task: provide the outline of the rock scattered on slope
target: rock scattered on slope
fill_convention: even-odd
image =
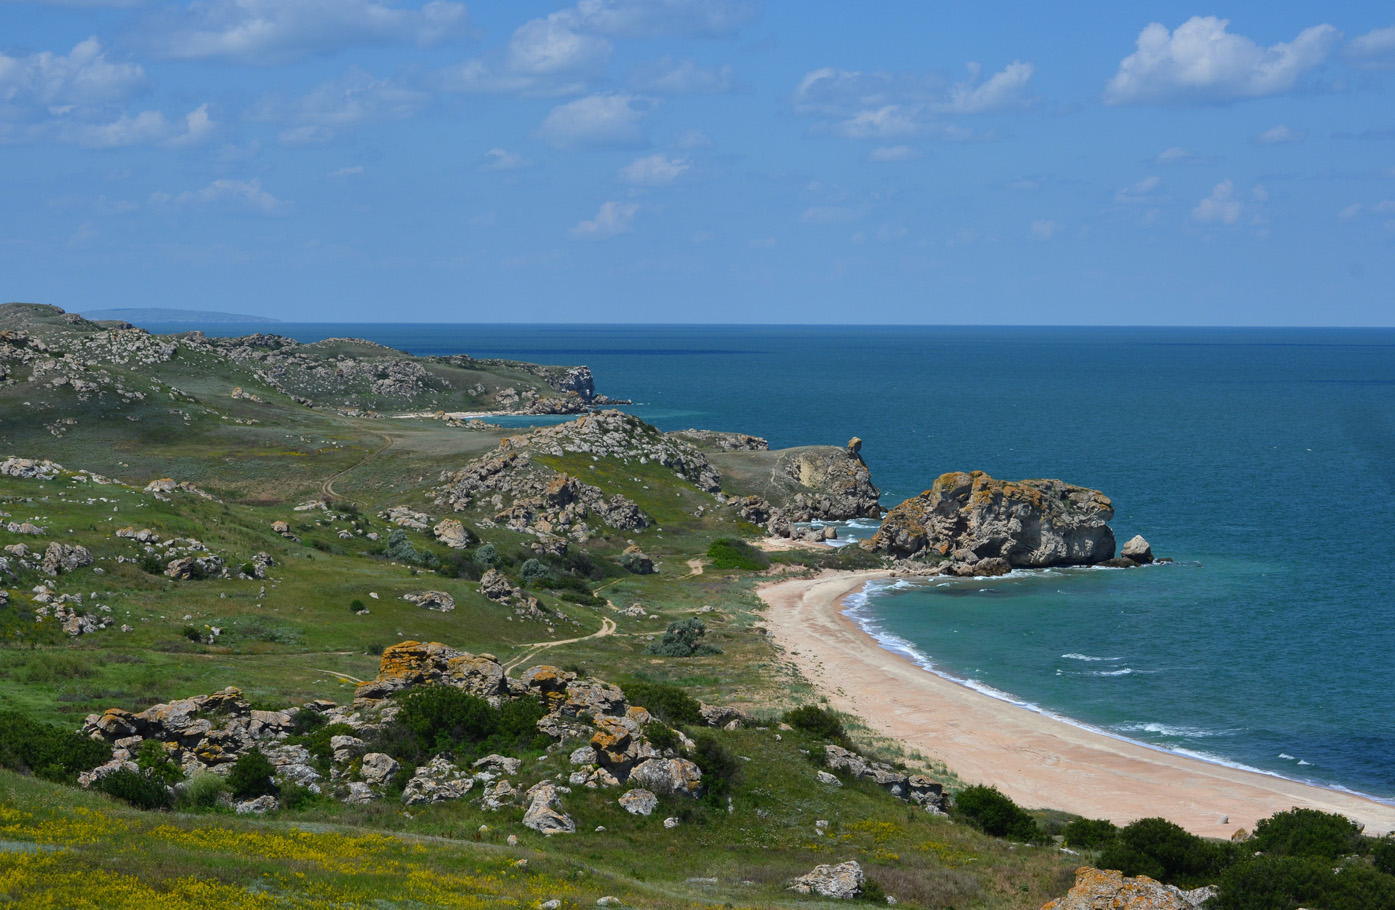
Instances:
[[[1126,877],[1117,871],[1082,867],[1076,870],[1076,884],[1067,895],[1045,904],[1041,910],[1099,910],[1104,907],[1113,910],[1200,910],[1214,894],[1214,889],[1206,888],[1184,891],[1173,886],[1163,884],[1145,876]]]
[[[821,864],[809,872],[792,880],[787,889],[802,894],[815,895],[839,899],[854,899],[861,895],[865,885],[865,876],[859,864],[854,860],[835,865]]]

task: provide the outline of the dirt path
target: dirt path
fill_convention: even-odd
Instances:
[[[689,578],[704,575],[704,563],[700,558],[695,558],[687,561],[687,565],[691,571],[681,578]]]
[[[506,673],[510,672],[544,651],[553,647],[594,639],[608,637],[614,634],[617,628],[616,622],[608,617],[603,617],[601,629],[590,635],[575,638],[535,643],[525,646],[526,650],[521,653],[503,666]]]
[[[334,490],[334,482],[352,471],[357,469],[374,460],[380,456],[395,444],[396,439],[386,434],[378,433],[385,441],[382,446],[355,464],[338,472],[325,480],[321,486],[322,495],[334,499],[344,498]]]

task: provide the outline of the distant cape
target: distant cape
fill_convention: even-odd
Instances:
[[[186,310],[167,308],[126,308],[89,311],[82,314],[85,318],[95,321],[124,321],[136,324],[145,323],[179,324],[246,323],[277,323],[281,321],[268,317],[209,311]]]

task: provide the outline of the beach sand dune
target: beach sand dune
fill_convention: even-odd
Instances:
[[[844,599],[884,573],[840,573],[773,583],[762,588],[766,624],[774,640],[838,710],[857,715],[877,731],[945,764],[966,782],[993,784],[1026,808],[1051,807],[1122,824],[1143,817],[1162,816],[1199,835],[1225,838],[1241,827],[1252,831],[1257,821],[1296,805],[1340,813],[1366,826],[1367,835],[1395,831],[1395,806],[1354,795],[1198,760],[1100,734],[1007,703],[942,678],[885,649],[842,614]]]

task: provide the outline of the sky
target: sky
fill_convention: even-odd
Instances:
[[[1395,326],[1395,9],[1387,2],[1177,4],[846,2],[819,0],[494,0],[0,0],[0,299],[51,303],[72,311],[151,306],[236,312],[300,321],[1209,325]]]

